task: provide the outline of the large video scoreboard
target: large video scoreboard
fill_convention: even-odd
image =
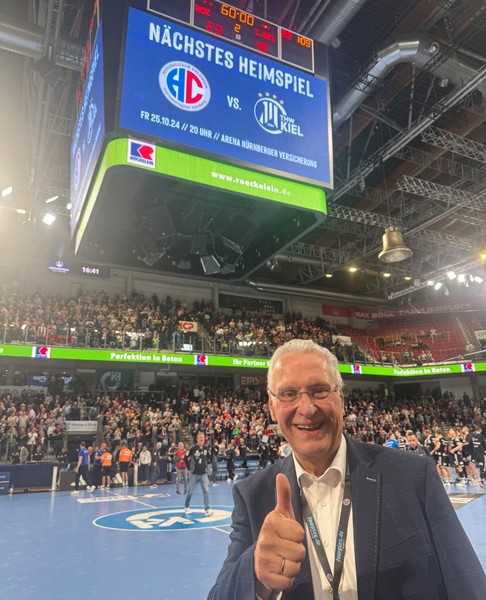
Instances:
[[[126,224],[123,249],[105,253],[105,259],[131,266],[138,249],[130,247],[132,235],[129,224],[138,224],[149,204],[153,207],[164,203],[174,222],[163,228],[163,237],[191,236],[196,232],[186,227],[189,219],[178,225],[177,207],[190,213],[188,198],[195,197],[207,223],[219,223],[204,233],[217,242],[221,236],[235,243],[244,259],[225,279],[241,279],[325,218],[325,188],[333,187],[330,98],[325,48],[311,39],[219,0],[99,0],[98,32],[90,44],[91,60],[86,72],[72,148],[72,229],[76,252],[81,251],[97,231],[95,247],[108,240],[119,216]],[[255,231],[254,244],[243,244],[224,231],[223,224],[240,217]],[[175,247],[167,237],[162,248],[153,248],[148,261],[164,272],[173,271],[173,263],[187,264],[176,257],[164,266],[164,257]],[[169,206],[161,189],[169,190],[171,199],[181,193],[181,203]],[[84,259],[97,259],[87,254]]]
[[[330,112],[328,80],[314,75],[314,48],[312,41],[216,1],[194,0],[190,3],[195,29],[153,14],[130,8],[128,18],[119,127],[159,138],[250,167],[324,187],[332,187]],[[290,57],[303,71],[280,61],[283,56]]]

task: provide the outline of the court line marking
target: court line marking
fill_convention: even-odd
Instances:
[[[221,532],[226,534],[229,535],[230,535],[231,532],[220,528],[220,527],[219,527],[216,526],[212,528],[214,529]]]
[[[135,497],[130,495],[126,495],[118,494],[115,492],[108,491],[109,494],[114,495],[118,498],[123,499],[130,500],[134,502],[138,503],[150,508],[156,509],[157,507],[139,500]]]

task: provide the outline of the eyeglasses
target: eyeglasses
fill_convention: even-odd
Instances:
[[[302,394],[307,394],[312,401],[315,402],[321,401],[327,399],[329,395],[337,391],[342,386],[336,385],[333,389],[327,385],[322,385],[320,386],[314,386],[306,390],[286,389],[276,393],[269,388],[268,387],[268,392],[274,397],[284,404],[293,404],[300,401]]]

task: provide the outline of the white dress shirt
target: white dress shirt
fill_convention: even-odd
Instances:
[[[332,571],[334,574],[334,556],[345,483],[347,448],[344,435],[334,460],[322,476],[317,477],[304,470],[293,454],[293,458],[298,482],[301,492],[305,497],[313,515],[319,531],[319,535]],[[342,575],[339,586],[339,594],[340,600],[358,600],[357,583],[354,542],[353,511],[351,506],[346,537],[346,545]],[[305,524],[307,544],[313,584],[314,600],[329,600],[332,596],[332,589],[329,585],[306,524]],[[275,600],[281,600],[282,592],[275,596]],[[256,599],[261,600],[257,594]]]
[[[298,483],[302,493],[306,499],[317,524],[321,540],[332,572],[334,572],[334,558],[338,528],[344,491],[347,449],[345,440],[343,435],[340,446],[332,463],[322,476],[317,477],[305,471],[293,455]],[[346,543],[343,570],[339,587],[339,594],[340,600],[358,600],[354,541],[353,512],[352,506],[347,528]],[[331,596],[332,590],[325,576],[324,571],[306,525],[306,534],[315,600],[328,600]]]

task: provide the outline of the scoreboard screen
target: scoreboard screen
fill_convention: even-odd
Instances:
[[[314,72],[314,47],[312,39],[281,27],[278,25],[233,6],[218,0],[148,0],[148,10],[180,21],[220,38],[311,72]]]
[[[119,126],[131,133],[201,151],[204,155],[318,186],[332,187],[332,151],[329,88],[327,79],[296,68],[274,58],[225,41],[224,35],[213,37],[205,31],[130,7],[128,17],[119,118]],[[243,39],[254,45],[263,23],[256,19],[240,30]],[[299,48],[304,48],[293,33],[284,31],[288,43],[294,46],[284,46],[289,54],[298,57]],[[242,14],[229,12],[222,16],[222,23],[235,23]],[[267,31],[278,38],[278,47],[280,52],[280,30],[273,25]],[[228,5],[211,0],[211,10],[220,9]],[[207,15],[201,15],[200,26],[207,22]]]
[[[221,0],[119,0],[99,3],[101,14],[72,143],[72,228],[77,262],[50,265],[53,272],[99,277],[111,274],[97,265],[89,264],[93,239],[102,240],[105,263],[130,268],[149,268],[169,274],[212,278],[239,282],[264,265],[266,261],[326,218],[325,188],[333,188],[331,108],[326,48],[313,40],[237,7]],[[146,213],[156,207],[171,218],[163,221],[171,233],[161,237],[153,231],[154,245],[145,244]],[[203,249],[213,261],[188,253],[185,242],[200,234],[202,226],[209,228]],[[232,225],[233,221],[247,224],[252,237],[241,239],[240,229]],[[204,213],[204,219],[188,219],[195,201]],[[123,236],[113,224],[115,215],[124,226]]]

